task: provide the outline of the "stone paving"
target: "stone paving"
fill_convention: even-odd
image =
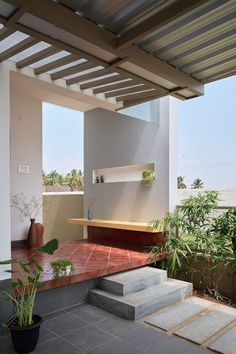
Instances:
[[[195,297],[191,297],[176,304],[170,306],[143,319],[142,321],[154,327],[165,330],[169,335],[173,334],[200,345],[203,348],[212,349],[218,353],[229,354],[236,354],[236,309],[199,298]]]
[[[39,354],[135,354],[205,354],[211,352],[176,336],[169,335],[158,329],[143,323],[125,320],[97,307],[86,303],[45,317],[41,330],[39,342],[34,354]],[[14,352],[9,337],[0,337],[0,354],[13,354]]]

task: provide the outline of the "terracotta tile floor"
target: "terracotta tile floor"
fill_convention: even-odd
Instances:
[[[144,250],[136,250],[129,249],[125,246],[117,246],[106,245],[90,242],[84,240],[82,241],[61,241],[58,250],[52,255],[41,255],[32,250],[24,248],[16,247],[12,249],[12,258],[26,260],[33,257],[42,264],[44,271],[42,277],[42,281],[47,281],[47,285],[42,289],[44,290],[74,283],[95,278],[125,270],[142,266],[151,263],[148,252]],[[67,258],[73,261],[75,269],[74,274],[56,281],[51,279],[53,278],[50,262],[61,258]],[[13,278],[17,276],[17,271],[13,276]]]

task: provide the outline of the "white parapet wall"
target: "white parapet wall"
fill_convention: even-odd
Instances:
[[[228,189],[216,190],[219,194],[219,201],[218,205],[221,207],[235,207],[236,209],[236,188],[234,189]],[[183,200],[190,196],[194,196],[200,193],[203,193],[212,190],[206,189],[179,189],[177,193],[177,205],[180,205],[182,200]]]

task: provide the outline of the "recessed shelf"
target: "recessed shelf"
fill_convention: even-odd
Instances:
[[[142,174],[143,170],[148,169],[154,169],[155,168],[154,163],[147,163],[145,164],[140,164],[125,166],[116,167],[108,168],[102,168],[94,169],[93,172],[93,183],[98,184],[102,184],[100,181],[100,177],[103,176],[104,182],[105,183],[126,182],[141,181],[142,179]],[[99,183],[96,182],[97,177],[99,179]]]

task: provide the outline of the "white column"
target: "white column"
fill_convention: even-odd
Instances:
[[[173,212],[176,206],[177,192],[177,127],[177,103],[175,98],[171,97],[168,98],[169,102],[169,211]]]
[[[1,169],[0,178],[0,243],[0,260],[10,259],[11,255],[11,237],[10,214],[10,77],[9,70],[6,63],[0,63],[0,165]],[[2,280],[10,277],[9,273],[5,273],[3,268],[1,265],[0,272],[0,280]]]

